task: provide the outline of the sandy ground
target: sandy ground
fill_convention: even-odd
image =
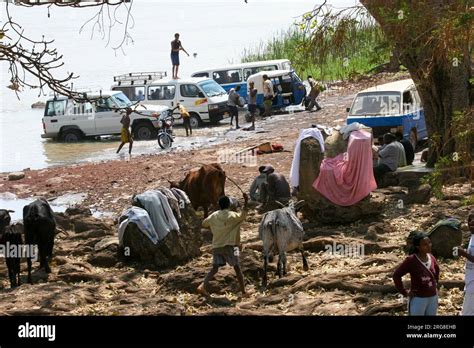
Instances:
[[[206,299],[195,292],[211,265],[210,245],[207,241],[202,248],[202,255],[184,265],[169,270],[150,270],[120,262],[99,262],[91,256],[97,243],[116,234],[116,227],[113,220],[97,221],[97,229],[78,234],[63,229],[57,236],[53,262],[53,273],[48,277],[40,272],[35,273],[35,285],[23,285],[16,289],[9,289],[5,265],[0,266],[0,313],[7,315],[24,314],[51,315],[135,315],[148,314],[183,315],[202,314],[343,315],[404,314],[406,306],[395,293],[391,279],[391,271],[404,258],[403,245],[408,232],[415,229],[426,229],[442,217],[453,216],[463,220],[464,239],[468,238],[466,223],[468,207],[462,205],[463,200],[473,193],[469,183],[459,183],[445,189],[451,193],[451,200],[439,200],[432,198],[428,205],[412,205],[399,210],[394,202],[377,220],[358,222],[348,225],[325,226],[305,223],[306,237],[305,248],[309,255],[310,271],[303,271],[300,255],[291,253],[288,257],[288,275],[279,280],[274,274],[276,264],[271,264],[268,290],[260,288],[262,261],[257,232],[261,216],[253,210],[242,228],[242,264],[250,297],[242,299],[238,296],[236,279],[230,266],[223,269],[212,283],[212,296]],[[98,163],[78,165],[26,172],[26,177],[19,181],[8,181],[6,174],[0,176],[0,191],[14,193],[20,197],[43,196],[49,199],[69,193],[84,193],[88,195],[82,206],[113,213],[116,218],[124,208],[129,207],[132,195],[149,189],[168,185],[168,180],[180,180],[189,169],[204,163],[217,162],[220,151],[241,149],[267,141],[283,144],[285,152],[258,156],[257,165],[271,163],[278,171],[288,175],[290,169],[294,144],[300,129],[315,124],[333,126],[344,123],[345,111],[356,91],[378,83],[404,78],[404,75],[380,75],[370,79],[351,84],[344,82],[321,96],[322,111],[280,115],[258,122],[259,131],[250,136],[242,130],[229,132],[229,140],[221,144],[193,151],[171,151]],[[461,308],[464,265],[463,260],[440,260],[441,269],[440,314],[457,315]],[[227,175],[244,188],[248,188],[257,171],[256,165],[231,163],[223,165]],[[344,257],[326,254],[321,244],[361,242],[366,245],[364,257]],[[381,228],[376,240],[363,239],[367,226],[378,222]],[[226,187],[227,194],[239,197],[239,190],[229,182]]]

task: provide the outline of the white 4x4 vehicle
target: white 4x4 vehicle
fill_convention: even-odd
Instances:
[[[99,94],[87,94],[87,98],[95,101],[79,103],[66,97],[61,97],[53,99],[47,101],[43,121],[44,133],[41,138],[50,138],[57,139],[64,142],[77,142],[87,138],[93,138],[104,135],[119,135],[122,127],[120,122],[122,114],[116,111],[117,108],[125,108],[134,104],[121,92],[119,91],[105,91]],[[134,113],[131,114],[131,128],[135,139],[140,140],[147,140],[152,139],[156,136],[159,126],[158,119],[151,114],[160,113],[170,108],[159,105],[154,105],[152,110],[148,110],[142,107],[136,109],[142,114]]]

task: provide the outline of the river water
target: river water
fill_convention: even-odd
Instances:
[[[38,38],[44,33],[46,39],[55,39],[54,45],[64,57],[65,66],[58,73],[73,72],[81,77],[74,82],[76,87],[98,87],[108,90],[113,82],[114,75],[135,71],[170,71],[170,43],[175,32],[180,32],[183,46],[191,54],[189,58],[181,54],[180,76],[188,76],[194,71],[212,66],[239,62],[244,49],[257,46],[286,29],[302,14],[310,9],[315,4],[306,0],[248,0],[248,5],[240,0],[204,0],[146,1],[135,0],[133,7],[134,26],[130,33],[135,43],[125,47],[125,55],[110,48],[120,42],[123,27],[114,27],[110,46],[106,48],[107,39],[102,40],[97,34],[91,39],[91,24],[79,35],[80,27],[98,11],[93,9],[74,10],[66,8],[51,8],[49,19],[47,8],[18,8],[10,5],[10,11],[17,22],[22,24],[27,35]],[[8,65],[1,63],[0,70],[0,173],[21,170],[25,168],[39,169],[51,166],[117,158],[115,151],[118,144],[117,139],[77,144],[63,144],[41,139],[43,111],[31,109],[31,103],[46,100],[49,96],[38,97],[37,90],[26,90],[22,92],[18,101],[13,91],[5,87],[9,84]],[[207,143],[209,138],[222,137],[229,125],[199,130],[194,139],[179,139],[177,146],[192,147],[196,142]],[[135,142],[134,154],[156,153],[160,151],[155,141],[145,142]],[[354,5],[354,0],[331,1],[336,6]],[[124,19],[124,14],[119,14],[119,18]],[[5,16],[2,8],[1,17]]]

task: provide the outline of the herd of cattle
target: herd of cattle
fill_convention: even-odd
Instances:
[[[53,211],[45,199],[39,199],[25,206],[23,210],[24,242],[22,237],[23,231],[17,226],[10,226],[11,219],[9,210],[0,209],[0,245],[7,245],[11,248],[22,245],[37,246],[39,255],[40,269],[44,268],[47,274],[51,272],[49,264],[52,258],[56,225]],[[263,285],[266,286],[267,280],[267,265],[273,255],[278,255],[278,273],[280,277],[286,273],[286,251],[299,250],[302,254],[304,270],[308,268],[303,249],[303,237],[304,233],[302,225],[295,213],[302,202],[294,204],[290,201],[290,206],[268,212],[263,215],[259,229],[259,237],[263,241],[264,265]],[[194,209],[203,208],[206,218],[210,209],[216,208],[218,199],[225,194],[226,175],[220,164],[209,164],[190,171],[180,183],[170,182],[170,186],[178,188],[186,192]],[[5,255],[11,287],[21,286],[20,277],[20,257],[10,257]],[[27,258],[28,270],[28,282],[32,283],[31,272],[32,258],[30,254]],[[236,199],[232,199],[234,206],[238,204]]]
[[[47,274],[51,272],[49,264],[52,258],[56,225],[54,214],[48,202],[44,199],[39,199],[25,206],[23,210],[23,221],[25,241],[23,242],[22,230],[16,226],[10,226],[11,218],[9,213],[14,211],[1,209],[0,212],[0,244],[7,246],[5,249],[5,256],[11,287],[15,287],[21,285],[20,274],[20,262],[21,260],[19,251],[22,245],[33,246],[37,246],[40,263],[40,268],[44,268]],[[26,257],[28,269],[28,282],[32,284],[31,270],[32,266],[33,253],[29,253]],[[15,254],[10,255],[11,249],[16,249]]]

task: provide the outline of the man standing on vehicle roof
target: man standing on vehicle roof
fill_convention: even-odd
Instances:
[[[173,67],[172,68],[172,78],[174,79],[178,79],[178,71],[180,63],[179,58],[179,51],[182,50],[189,56],[188,52],[184,49],[179,39],[180,35],[181,34],[177,33],[175,34],[175,38],[176,39],[171,42],[171,59]]]
[[[133,144],[133,139],[130,130],[130,122],[131,124],[130,116],[132,112],[133,112],[131,108],[127,108],[120,122],[122,123],[121,136],[121,143],[116,153],[118,154],[122,148],[126,143],[129,143],[129,155],[131,155]]]

